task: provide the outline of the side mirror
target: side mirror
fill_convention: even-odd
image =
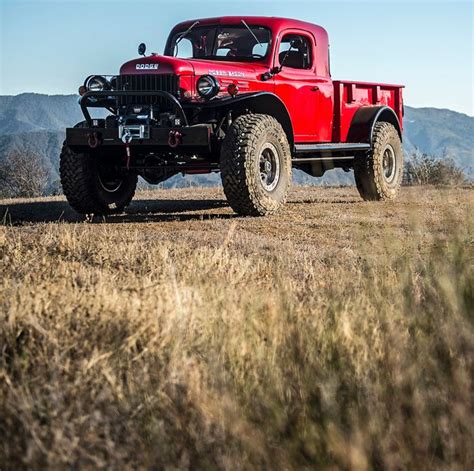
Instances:
[[[138,47],[138,54],[144,56],[145,56],[146,48],[146,47],[145,43],[141,43]]]

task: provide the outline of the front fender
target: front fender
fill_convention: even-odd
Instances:
[[[291,119],[288,111],[282,100],[275,94],[268,92],[255,92],[242,94],[235,97],[218,98],[204,103],[191,103],[183,104],[183,108],[209,109],[217,109],[223,112],[233,111],[242,112],[246,110],[261,114],[266,114],[274,117],[282,126],[286,134],[291,149],[294,144],[294,134]]]

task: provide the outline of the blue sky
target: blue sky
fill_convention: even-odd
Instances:
[[[293,17],[320,24],[329,31],[331,45],[333,78],[400,83],[406,84],[405,100],[408,105],[448,108],[474,116],[473,103],[474,88],[473,79],[473,2],[435,1],[322,2],[315,0],[253,0],[220,1],[198,0],[149,1],[143,0],[118,1],[114,0],[83,1],[75,0],[0,0],[0,94],[16,94],[27,91],[51,94],[67,94],[76,92],[84,77],[92,73],[113,74],[118,72],[120,64],[136,56],[137,43],[146,42],[149,51],[162,52],[167,34],[174,24],[185,19],[229,15],[259,15]]]

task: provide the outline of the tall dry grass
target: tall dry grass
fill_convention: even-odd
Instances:
[[[357,229],[353,248],[328,257],[315,245],[293,243],[291,239],[273,245],[227,221],[222,224],[222,239],[209,241],[204,230],[174,240],[142,227],[122,225],[56,224],[2,228],[0,234],[0,312],[0,468],[102,469],[473,469],[473,446],[474,299],[472,217],[464,212],[459,219],[446,214],[436,228],[416,222],[400,237],[391,235],[389,230]]]

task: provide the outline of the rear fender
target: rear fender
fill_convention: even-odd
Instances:
[[[386,106],[380,106],[378,107],[362,107],[356,112],[351,123],[347,139],[348,142],[359,142],[372,144],[375,125],[379,122],[386,122],[392,124],[396,129],[402,141],[402,130],[397,116],[393,110]]]

